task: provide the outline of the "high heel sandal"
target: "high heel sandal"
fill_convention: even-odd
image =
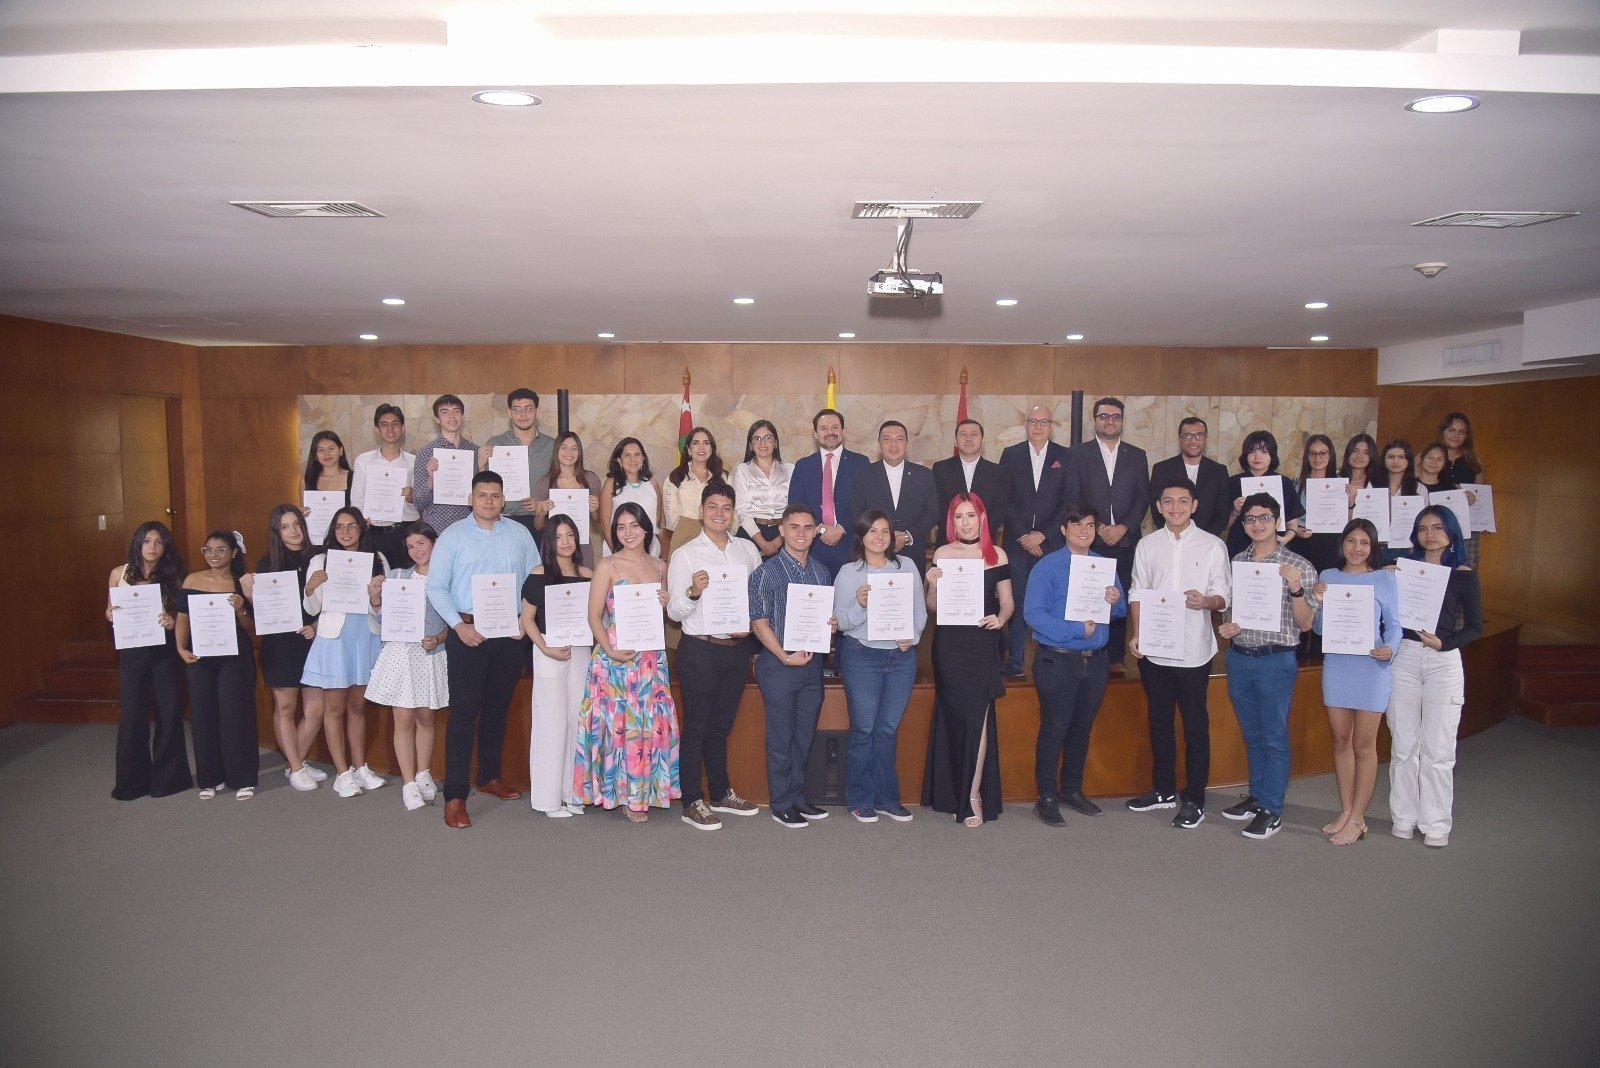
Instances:
[[[1339,840],[1339,834],[1335,834],[1329,841],[1333,844],[1339,846],[1349,845],[1362,840],[1366,837],[1367,829],[1366,825],[1350,819],[1340,831],[1341,835],[1347,828],[1354,827],[1358,829],[1357,835],[1353,838],[1342,841]]]
[[[1341,810],[1339,814],[1339,819],[1333,822],[1326,824],[1322,827],[1322,833],[1326,836],[1331,837],[1339,831],[1349,819],[1349,810]]]

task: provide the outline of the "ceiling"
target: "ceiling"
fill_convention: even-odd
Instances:
[[[201,344],[345,344],[370,331],[386,344],[617,341],[743,342],[898,341],[1107,344],[1300,346],[1317,333],[1339,347],[1379,346],[1517,324],[1525,311],[1600,296],[1600,8],[1593,0],[1216,3],[1158,2],[1096,3],[482,3],[346,0],[335,23],[314,3],[9,0],[0,10],[0,313]],[[933,310],[867,298],[866,277],[891,260],[894,221],[851,221],[857,198],[982,199],[971,220],[918,222],[909,266],[943,273],[947,293]],[[380,219],[265,219],[229,205],[230,200],[354,199],[384,214]],[[1414,228],[1412,222],[1459,210],[1562,210],[1579,217],[1511,230]],[[1449,117],[1410,114],[1405,102],[1444,89],[1475,91],[1483,106]],[[490,85],[524,85],[544,97],[538,108],[488,108],[469,95]],[[1451,264],[1431,281],[1411,269],[1425,260]]]

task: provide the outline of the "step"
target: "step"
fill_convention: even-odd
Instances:
[[[1519,669],[1519,695],[1548,703],[1569,703],[1575,701],[1600,700],[1600,671],[1534,674]]]
[[[56,698],[39,692],[18,697],[13,706],[13,718],[15,722],[67,723],[74,724],[103,723],[118,723],[120,716],[120,704],[117,699],[77,698]]]
[[[120,678],[119,671],[114,667],[84,667],[69,661],[49,665],[41,670],[42,692],[50,697],[73,698],[79,697],[116,699],[119,695]]]
[[[1518,671],[1526,674],[1563,673],[1576,671],[1581,672],[1587,671],[1600,672],[1600,645],[1584,644],[1567,645],[1525,645],[1518,648]]]
[[[107,639],[88,638],[69,640],[62,643],[61,652],[64,660],[76,666],[87,667],[103,667],[116,668],[118,664],[117,653],[111,640]]]
[[[1600,700],[1591,700],[1552,704],[1528,698],[1519,698],[1517,705],[1517,714],[1547,726],[1560,727],[1589,727],[1600,726]]]

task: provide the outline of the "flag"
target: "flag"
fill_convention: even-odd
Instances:
[[[682,464],[687,454],[688,441],[694,426],[691,409],[690,390],[691,375],[686,365],[682,373],[683,391],[679,427],[678,450],[677,448],[678,464]]]
[[[968,373],[967,368],[963,367],[960,374],[960,384],[961,390],[956,415],[956,425],[959,430],[960,423],[968,418]],[[953,445],[952,455],[959,455],[959,450]]]
[[[828,371],[826,395],[824,408],[836,408],[836,392],[837,380],[835,372],[830,364]]]

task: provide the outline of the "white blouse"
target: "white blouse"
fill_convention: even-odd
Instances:
[[[703,491],[708,483],[696,478],[692,471],[687,472],[681,484],[673,486],[668,478],[662,486],[664,495],[663,508],[664,512],[663,527],[669,531],[676,531],[679,520],[683,518],[697,519]]]
[[[782,461],[774,461],[771,476],[765,474],[754,460],[740,464],[734,471],[732,483],[736,496],[736,517],[741,528],[753,537],[757,532],[758,522],[771,525],[777,522],[788,502],[789,486],[794,464]]]

